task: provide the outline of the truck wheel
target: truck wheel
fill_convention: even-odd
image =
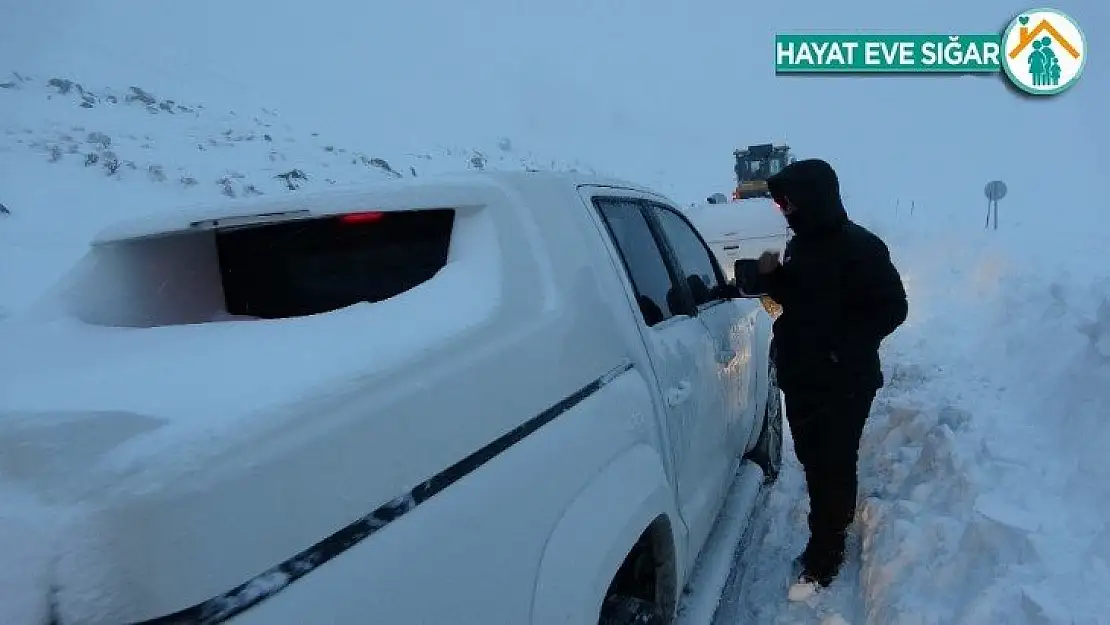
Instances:
[[[602,607],[599,625],[665,625],[665,621],[655,608],[653,603],[638,598],[618,595],[612,595],[607,597]]]
[[[772,358],[768,373],[768,394],[762,428],[756,445],[748,455],[748,459],[756,463],[763,471],[765,477],[764,484],[772,484],[777,480],[783,463],[782,453],[783,441],[783,410],[780,393],[777,381],[777,371]]]

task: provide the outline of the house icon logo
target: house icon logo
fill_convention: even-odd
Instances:
[[[1012,82],[1025,92],[1035,95],[1050,95],[1062,92],[1074,84],[1081,76],[1087,57],[1086,41],[1077,23],[1071,17],[1055,9],[1041,8],[1023,12],[1010,23],[1002,37],[1002,67]]]

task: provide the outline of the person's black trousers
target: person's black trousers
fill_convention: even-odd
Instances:
[[[811,505],[809,517],[810,540],[800,559],[805,572],[813,576],[825,586],[838,574],[845,555],[845,540],[848,528],[854,519],[858,486],[857,464],[860,441],[876,392],[872,390],[847,390],[843,392],[823,393],[794,392],[786,394],[786,410],[794,441],[796,454],[804,469]]]

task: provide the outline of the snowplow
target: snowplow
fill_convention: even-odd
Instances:
[[[788,145],[775,145],[768,143],[748,146],[745,150],[734,150],[735,164],[734,168],[737,184],[732,196],[733,201],[755,198],[770,198],[766,180],[795,160]]]

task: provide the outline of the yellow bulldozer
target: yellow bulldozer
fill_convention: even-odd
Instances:
[[[789,164],[796,160],[787,145],[768,144],[749,145],[746,149],[733,151],[736,161],[734,170],[736,175],[737,185],[733,193],[732,200],[740,200],[754,198],[770,198],[766,180],[780,171]]]

